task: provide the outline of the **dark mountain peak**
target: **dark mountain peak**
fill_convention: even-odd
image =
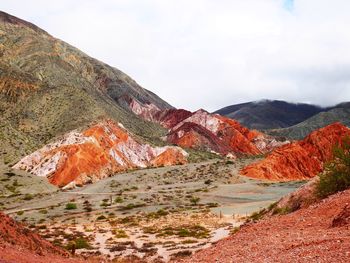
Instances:
[[[279,100],[272,100],[264,99],[262,100],[237,104],[225,107],[215,112],[216,113],[229,117],[238,121],[249,128],[260,129],[268,129],[288,127],[296,124],[320,112],[328,110],[328,108],[323,108],[319,106],[305,103],[295,103]]]

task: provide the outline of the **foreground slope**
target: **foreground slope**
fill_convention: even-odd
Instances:
[[[48,262],[57,263],[84,262],[81,260],[69,258],[69,254],[65,250],[56,247],[36,234],[32,232],[19,223],[16,222],[12,219],[0,212],[0,261],[8,263],[12,262],[21,263],[26,263],[33,262],[44,263]],[[93,262],[89,260],[88,262]]]
[[[93,182],[122,171],[135,168],[143,168],[151,166],[162,166],[186,163],[187,153],[179,147],[170,146],[158,147],[153,147],[147,144],[135,140],[131,134],[119,123],[117,124],[110,120],[106,120],[98,123],[81,132],[75,131],[68,133],[59,140],[44,146],[44,147],[25,157],[14,166],[14,168],[24,170],[38,176],[46,176],[52,184],[60,186],[65,186],[70,183],[80,185]]]
[[[130,100],[136,101],[141,105],[146,105],[150,103],[160,109],[167,109],[172,107],[153,93],[141,87],[131,78],[119,70],[90,57],[72,46],[50,35],[45,31],[30,23],[0,11],[0,142],[2,146],[0,153],[4,156],[6,163],[13,162],[39,148],[55,137],[71,130],[85,126],[94,121],[104,118],[109,118],[121,122],[136,135],[143,136],[152,140],[163,134],[164,130],[157,124],[145,121],[139,118],[128,109]]]
[[[283,146],[274,151],[261,161],[252,164],[242,169],[241,174],[252,178],[273,180],[282,181],[288,181],[309,179],[315,176],[323,170],[324,163],[331,160],[333,156],[332,155],[333,147],[341,143],[342,139],[347,136],[350,136],[350,129],[339,123],[335,123],[313,132],[303,140],[294,142]]]
[[[313,116],[314,115],[327,110],[327,108],[323,108],[315,105],[299,103],[290,103],[285,101],[273,100],[263,100],[259,101],[250,102],[228,106],[214,112],[236,120],[248,128],[261,130],[270,129],[282,128],[291,126],[301,122]]]
[[[288,215],[278,215],[266,218],[256,223],[250,223],[243,226],[240,231],[230,237],[219,242],[212,247],[201,251],[186,260],[180,260],[180,262],[220,262],[224,263],[229,262],[274,262],[348,262],[350,255],[350,189],[346,191],[333,195],[323,201],[306,208],[301,209]]]

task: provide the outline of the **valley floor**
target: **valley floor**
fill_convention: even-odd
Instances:
[[[84,187],[67,191],[60,191],[48,184],[43,178],[33,177],[23,172],[4,170],[4,177],[0,183],[1,196],[0,200],[1,210],[13,217],[18,221],[24,221],[44,238],[60,246],[69,246],[72,241],[78,242],[77,253],[88,257],[102,255],[110,259],[134,255],[152,262],[163,261],[190,255],[195,251],[205,248],[225,237],[245,220],[246,216],[267,206],[284,195],[296,189],[302,183],[273,183],[245,178],[237,174],[241,167],[256,160],[254,159],[244,159],[233,162],[224,160],[211,160],[206,162],[175,166],[131,171],[123,174],[119,174]]]

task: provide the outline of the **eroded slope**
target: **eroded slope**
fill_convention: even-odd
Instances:
[[[343,138],[350,135],[350,129],[339,123],[334,123],[318,130],[314,131],[303,140],[294,142],[283,146],[275,150],[264,159],[256,163],[254,163],[244,168],[240,173],[246,176],[259,179],[264,179],[280,181],[288,181],[309,179],[315,176],[323,170],[324,163],[332,159],[332,152],[333,148],[336,144],[340,144]]]
[[[147,144],[136,141],[132,136],[121,124],[117,124],[110,120],[107,120],[96,124],[81,132],[75,131],[70,132],[57,141],[47,145],[35,152],[24,158],[13,167],[15,168],[25,170],[35,175],[48,177],[50,182],[55,185],[64,186],[70,183],[80,185],[96,181],[100,179],[111,175],[114,173],[134,168],[144,168],[150,166],[160,166],[186,163],[187,153],[179,147],[168,146],[162,147],[153,147]]]

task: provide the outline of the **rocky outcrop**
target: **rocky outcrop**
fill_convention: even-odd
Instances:
[[[73,131],[67,134],[57,141],[47,145],[35,152],[27,156],[17,163],[13,168],[25,170],[35,175],[47,177],[52,184],[62,187],[71,184],[76,184],[80,185],[96,181],[118,172],[133,168],[144,168],[150,166],[160,166],[167,165],[182,164],[186,162],[187,153],[179,147],[153,147],[149,145],[138,142],[132,136],[121,124],[117,124],[110,120],[106,120],[92,126],[83,132]]]
[[[334,146],[342,141],[345,136],[350,135],[350,129],[339,123],[335,123],[315,131],[308,135],[304,140],[291,143],[283,146],[275,150],[263,160],[245,167],[241,172],[241,174],[252,178],[273,180],[278,181],[286,181],[310,179],[323,170],[324,163],[332,159],[332,151]]]

